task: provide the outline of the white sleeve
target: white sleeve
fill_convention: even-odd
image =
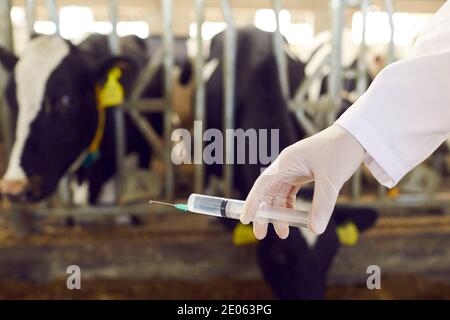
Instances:
[[[442,8],[438,11],[417,41],[412,56],[407,59],[392,64],[384,69],[375,79],[365,94],[358,99],[336,122],[350,132],[359,141],[366,151],[365,162],[371,172],[380,183],[388,187],[393,187],[402,177],[430,155],[450,136],[450,2],[446,2]]]

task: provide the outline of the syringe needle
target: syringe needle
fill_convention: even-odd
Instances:
[[[150,200],[149,203],[150,204],[154,203],[162,205],[170,206],[175,207],[175,204],[164,202],[152,200]]]
[[[150,200],[149,203],[150,204],[154,203],[167,206],[171,206],[183,211],[188,211],[188,205],[186,204],[174,204],[165,202]]]

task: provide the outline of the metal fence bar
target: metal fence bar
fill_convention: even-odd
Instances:
[[[31,37],[34,33],[34,28],[36,9],[36,0],[27,0],[26,3],[26,15],[27,25],[28,35]]]
[[[34,35],[34,28],[36,11],[36,7],[37,1],[35,0],[27,0],[25,5],[26,7],[26,12],[27,28],[29,36]],[[46,6],[50,19],[55,25],[57,35],[60,35],[60,25],[58,8],[56,0],[45,0]]]
[[[295,112],[297,119],[304,129],[307,135],[311,135],[315,134],[320,131],[317,125],[314,121],[307,117],[306,112],[310,108],[311,104],[306,98],[308,93],[308,90],[317,77],[321,75],[324,66],[330,64],[330,55],[326,55],[320,63],[320,67],[316,69],[314,73],[304,79],[297,89],[292,100],[290,100],[289,106],[292,111]],[[330,104],[326,103],[328,110]]]
[[[150,82],[152,81],[163,61],[164,53],[164,49],[158,48],[155,52],[153,56],[149,60],[143,69],[134,83],[128,100],[134,101],[138,100]]]
[[[367,16],[369,9],[369,0],[361,0],[360,4],[360,8],[362,15],[362,28],[361,41],[358,60],[357,65],[357,88],[356,88],[358,96],[362,96],[366,90],[368,85],[366,53],[367,51],[366,33],[367,27]],[[359,200],[361,194],[362,174],[362,170],[360,166],[359,168],[355,173],[352,178],[352,190],[351,188],[353,202]]]
[[[108,40],[110,49],[113,54],[116,55],[120,54],[121,52],[120,44],[119,39],[117,32],[118,14],[118,5],[119,7],[118,1],[120,0],[109,0],[109,15],[110,21],[112,28],[111,32],[109,35]]]
[[[366,34],[367,28],[367,17],[369,9],[369,4],[370,6],[369,0],[361,0],[361,4],[360,7],[362,15],[362,30],[361,41],[357,65],[358,72],[357,73],[357,88],[356,88],[358,96],[361,96],[366,90],[368,85],[367,70],[367,60],[366,62],[367,44]]]
[[[205,85],[203,77],[203,68],[204,64],[203,47],[202,28],[205,17],[204,8],[205,4],[204,0],[195,0],[196,24],[197,29],[196,40],[196,47],[195,70],[195,113],[194,117],[196,121],[198,121],[203,125],[206,118],[205,115]],[[196,192],[200,193],[204,191],[205,167],[201,156],[203,153],[203,129],[199,132],[194,131],[194,152],[195,174],[194,183]],[[200,159],[196,158],[200,155]],[[196,135],[200,134],[200,136]]]
[[[163,30],[163,40],[164,56],[163,60],[164,68],[164,97],[166,104],[164,115],[164,136],[166,169],[165,174],[165,194],[167,199],[173,199],[174,195],[174,167],[171,158],[171,144],[172,124],[171,120],[172,114],[172,104],[173,78],[172,80],[174,60],[173,58],[174,42],[172,30],[173,14],[172,15],[173,7],[173,0],[162,0]]]
[[[6,86],[8,77],[7,72],[0,67],[0,90],[3,90],[0,93],[0,133],[3,139],[5,157],[9,158],[12,142],[12,128],[10,122],[10,113],[4,95],[3,89]],[[12,6],[11,0],[0,1],[0,46],[13,51],[12,23],[10,14]]]
[[[131,109],[135,109],[140,112],[146,112],[150,113],[155,112],[163,112],[165,108],[165,104],[163,100],[164,99],[156,98],[140,98],[142,99],[132,100],[127,100],[127,101],[123,106],[126,112],[127,111]]]
[[[12,7],[12,0],[2,0],[0,3],[0,45],[5,48],[12,50],[13,48],[13,30],[10,12]]]
[[[163,61],[164,53],[164,48],[158,48],[153,57],[149,60],[144,68],[140,73],[134,84],[129,97],[127,101],[124,105],[124,107],[130,116],[132,120],[154,151],[165,160],[166,155],[165,153],[166,149],[155,129],[152,126],[140,113],[140,111],[148,111],[161,112],[166,110],[167,102],[161,99],[141,99],[141,96],[148,84],[152,81]],[[147,108],[141,108],[144,100]]]
[[[390,37],[388,51],[388,62],[389,64],[395,61],[396,60],[395,53],[395,45],[394,41],[395,31],[395,27],[393,19],[394,11],[394,4],[392,0],[384,0],[384,2],[385,10],[388,15],[389,22],[390,28]]]
[[[395,53],[395,45],[394,41],[395,31],[395,27],[393,18],[394,14],[394,5],[393,0],[384,0],[384,2],[385,10],[388,15],[389,22],[390,28],[390,38],[388,46],[387,63],[390,64],[394,62],[395,62],[396,58]],[[386,200],[387,196],[387,188],[380,184],[378,190],[379,199],[382,201]]]
[[[233,144],[234,135],[227,133],[232,131],[226,129],[234,129],[235,93],[235,79],[236,57],[236,33],[234,25],[232,11],[230,3],[228,0],[222,0],[221,2],[224,19],[227,24],[227,28],[225,32],[224,57],[224,64],[223,81],[224,87],[223,104],[224,108],[223,113],[223,128],[225,131],[225,148],[226,160],[224,166],[224,195],[228,197],[232,197],[234,168],[232,163],[230,163],[229,155],[234,155],[234,142]]]
[[[279,80],[284,99],[285,98],[287,102],[290,96],[289,89],[289,80],[287,70],[287,63],[283,48],[283,40],[281,32],[280,18],[280,14],[282,6],[282,0],[272,0],[272,7],[274,12],[276,24],[276,29],[274,33],[273,42],[274,51],[278,69]]]
[[[332,45],[330,69],[330,73],[328,81],[329,94],[334,107],[333,110],[328,113],[327,119],[328,125],[331,125],[335,120],[337,112],[341,106],[342,98],[341,99],[342,81],[342,35],[344,23],[344,11],[347,1],[345,0],[330,0],[330,8],[332,16]]]
[[[50,19],[55,25],[56,29],[56,34],[59,35],[60,35],[60,22],[58,8],[56,1],[57,0],[46,0],[46,4]]]
[[[116,163],[116,178],[115,182],[116,194],[116,203],[120,204],[121,201],[122,189],[124,178],[124,162],[126,151],[126,137],[124,115],[122,108],[114,108],[115,137],[115,141],[116,153],[115,157]],[[118,12],[118,0],[109,0],[109,14],[112,30],[108,38],[110,48],[113,55],[120,55],[120,45],[117,32]]]
[[[149,123],[146,118],[142,116],[137,109],[132,107],[128,109],[128,113],[132,120],[148,143],[157,154],[163,158],[165,158],[166,153],[166,149],[160,138],[159,134],[155,130]]]

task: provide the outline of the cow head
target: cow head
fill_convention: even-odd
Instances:
[[[97,127],[97,116],[95,90],[96,83],[104,81],[107,68],[111,65],[110,59],[99,64],[92,60],[87,53],[80,50],[67,41],[57,36],[37,36],[30,41],[22,56],[18,59],[3,50],[0,53],[0,63],[10,71],[10,78],[5,91],[8,104],[16,117],[14,142],[7,169],[0,183],[0,192],[28,201],[37,201],[49,195],[56,189],[59,180],[90,143]]]

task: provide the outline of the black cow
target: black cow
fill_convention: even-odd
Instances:
[[[133,36],[122,38],[120,42],[122,51],[122,57],[114,57],[109,50],[106,35],[93,35],[77,46],[57,36],[44,36],[40,35],[32,38],[20,59],[4,50],[0,50],[0,61],[5,68],[10,71],[10,78],[6,90],[6,98],[17,120],[13,147],[8,167],[1,184],[1,191],[8,194],[19,195],[26,201],[37,201],[53,193],[61,177],[91,143],[98,125],[96,86],[101,86],[105,83],[108,73],[114,65],[122,70],[120,82],[127,94],[140,69],[147,61],[147,46],[145,41]],[[77,173],[80,180],[87,179],[89,183],[89,202],[95,202],[103,185],[115,172],[115,155],[113,108],[107,108],[106,113],[106,122],[99,150],[100,157],[94,162],[80,168]],[[139,153],[139,166],[148,167],[150,154],[150,148],[139,131],[126,115],[127,153]],[[162,95],[161,85],[150,85],[145,92],[145,96],[157,97]],[[148,116],[156,129],[161,133],[162,123],[161,116],[153,114]]]

